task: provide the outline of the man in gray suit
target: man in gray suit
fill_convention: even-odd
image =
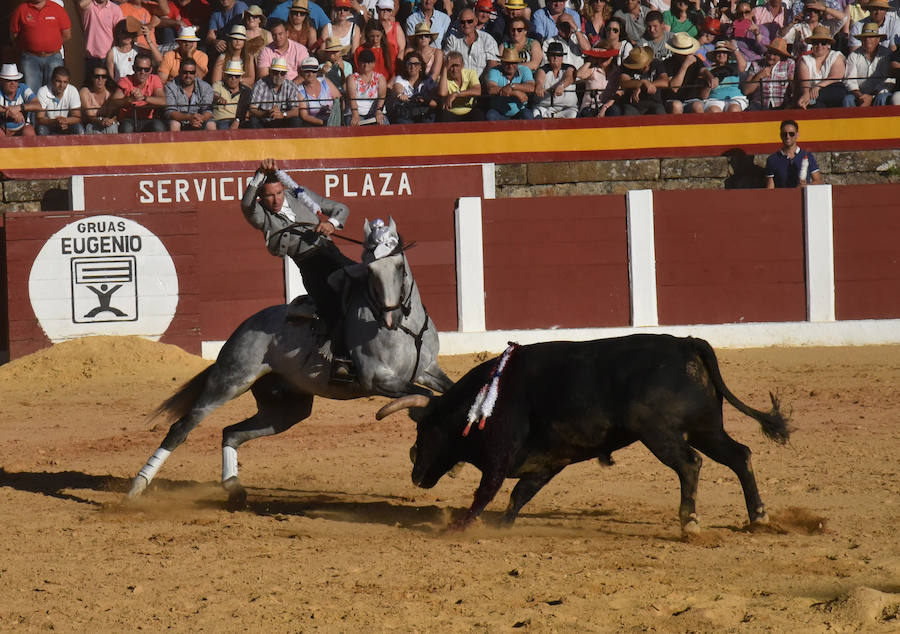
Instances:
[[[338,326],[344,312],[339,294],[328,282],[329,274],[355,262],[342,254],[329,237],[336,229],[342,228],[349,215],[349,209],[345,204],[327,199],[312,191],[297,185],[286,172],[277,168],[275,159],[264,159],[248,183],[241,204],[244,216],[251,225],[263,232],[267,249],[273,256],[290,256],[300,271],[305,288],[316,304],[317,314],[325,323],[332,340],[332,350],[336,361],[346,369],[347,355]]]

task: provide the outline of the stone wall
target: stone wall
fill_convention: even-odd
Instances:
[[[724,156],[692,158],[675,158],[511,164],[497,164],[495,171],[497,197],[569,196],[620,193],[636,189],[698,189],[755,188],[764,186],[764,167],[767,155],[749,155],[740,150],[732,150]],[[815,155],[826,182],[832,184],[900,183],[900,149],[888,150],[849,152],[819,152]],[[68,179],[0,181],[0,211],[56,211],[68,209]]]
[[[621,193],[636,189],[696,189],[757,188],[765,186],[764,168],[767,155],[749,155],[740,150],[732,150],[724,156],[692,158],[675,158],[512,164],[496,165],[496,189],[498,198],[513,197],[587,195]],[[900,183],[900,150],[890,150],[847,152],[816,152],[815,156],[827,184],[848,184]]]

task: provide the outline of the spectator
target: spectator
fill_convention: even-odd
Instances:
[[[24,77],[15,64],[3,64],[0,68],[0,123],[2,123],[2,131],[4,136],[35,136],[34,128],[31,123],[32,113],[41,109],[40,103],[33,91],[25,84],[18,81]]]
[[[497,42],[499,46],[507,36],[510,20],[517,18],[523,18],[527,24],[530,17],[530,10],[524,0],[506,0],[503,6],[503,11],[497,14],[485,27],[488,32]]]
[[[665,30],[663,16],[659,11],[653,10],[648,13],[645,19],[646,31],[640,42],[640,46],[646,47],[652,50],[655,59],[662,61],[670,56],[671,52],[667,46],[670,39],[670,33]]]
[[[766,0],[765,4],[760,5],[755,7],[752,12],[752,19],[759,27],[761,35],[761,43],[768,44],[778,37],[778,33],[786,24],[790,24],[793,17],[789,6],[785,6],[782,0]]]
[[[358,56],[362,50],[371,50],[375,58],[375,72],[385,77],[387,82],[393,77],[396,59],[392,59],[392,52],[385,37],[384,28],[379,20],[369,20],[366,24],[364,31],[364,40],[355,52],[354,58],[356,62],[356,67],[359,68]]]
[[[867,22],[857,37],[862,43],[861,47],[850,54],[848,58],[844,83],[848,92],[843,101],[843,107],[862,106],[879,106],[887,104],[891,96],[891,92],[894,87],[894,78],[889,78],[891,51],[880,44],[886,39],[886,35],[880,33],[876,24]]]
[[[253,90],[251,102],[249,109],[249,128],[270,128],[299,127],[303,124],[299,116],[299,91],[297,85],[286,79],[288,71],[287,59],[282,58],[274,58],[268,68],[269,72],[256,81]]]
[[[586,80],[585,89],[578,117],[600,117],[621,115],[621,109],[615,104],[620,72],[617,62],[618,52],[607,40],[600,40],[592,49],[585,51],[585,64],[577,70],[576,78],[580,80]]]
[[[701,99],[700,77],[705,67],[704,63],[695,54],[699,48],[699,42],[685,32],[680,32],[675,34],[667,45],[672,54],[663,63],[665,71],[669,78],[669,85],[663,96],[665,107],[668,113],[679,114],[685,112],[685,105],[690,112],[690,105]]]
[[[89,74],[96,66],[106,66],[107,53],[114,44],[114,28],[124,17],[119,5],[109,0],[78,0],[77,4],[81,19],[82,28],[84,35],[85,57],[85,71]]]
[[[771,109],[781,109],[787,107],[792,101],[792,88],[795,78],[795,62],[790,56],[785,40],[781,38],[776,38],[767,46],[766,53],[762,60],[752,62],[747,71],[747,78],[744,83],[743,92],[750,100],[750,110]]]
[[[782,142],[782,146],[779,150],[768,157],[766,164],[766,187],[770,189],[777,188],[804,187],[808,184],[823,184],[823,180],[818,166],[812,153],[802,150],[797,146],[799,125],[794,120],[785,120],[780,123],[780,134]]]
[[[287,71],[287,79],[290,83],[297,77],[299,65],[308,55],[306,47],[288,38],[285,23],[279,20],[270,20],[269,29],[274,40],[259,53],[257,69],[257,77],[262,78],[268,75],[270,67],[274,59],[281,59],[285,60]]]
[[[385,32],[388,44],[391,50],[393,55],[392,59],[399,60],[401,55],[403,55],[407,47],[407,42],[404,30],[394,16],[394,0],[378,0],[376,4],[376,10],[377,16]]]
[[[620,36],[622,40],[627,40],[634,45],[640,41],[646,29],[645,19],[650,10],[646,7],[640,4],[640,0],[624,0],[625,8],[614,13],[614,16],[621,19],[625,27],[624,36]]]
[[[106,68],[99,66],[91,70],[86,81],[87,85],[80,89],[80,97],[82,105],[82,114],[86,134],[117,134],[119,127],[112,104],[112,93],[108,87],[110,76]]]
[[[575,69],[571,66],[563,63],[565,55],[565,48],[561,42],[551,42],[546,52],[548,62],[538,69],[535,79],[535,97],[538,101],[533,111],[534,118],[575,118],[578,112],[574,73]]]
[[[120,78],[112,98],[113,105],[119,109],[119,130],[124,133],[141,132],[161,132],[165,130],[165,125],[161,120],[154,118],[154,106],[165,106],[166,100],[163,86],[158,76],[152,72],[151,57],[145,53],[139,53],[135,58],[133,75]]]
[[[251,5],[244,13],[242,17],[242,22],[246,29],[247,45],[250,49],[260,50],[272,42],[272,37],[270,32],[262,27],[262,22],[265,17],[261,9],[258,5]]]
[[[796,16],[792,22],[784,27],[779,33],[791,46],[796,57],[809,52],[811,47],[807,45],[809,36],[820,27],[824,27],[831,36],[840,28],[840,24],[826,24],[824,19],[828,11],[840,15],[837,11],[828,8],[816,0],[806,0],[802,13]]]
[[[300,69],[302,81],[298,86],[300,98],[299,116],[307,126],[340,125],[340,118],[332,119],[332,115],[340,112],[339,101],[341,94],[340,90],[326,77],[318,77],[319,65],[317,59],[311,56],[302,61]]]
[[[590,46],[594,46],[599,40],[603,39],[603,30],[612,14],[612,9],[607,0],[590,0],[583,3],[581,10],[581,15],[580,30],[586,37]]]
[[[474,11],[476,19],[476,30],[484,31],[490,35],[489,25],[495,17],[494,13],[493,0],[477,0],[474,7]],[[497,41],[495,38],[495,44]]]
[[[241,23],[232,27],[228,37],[228,42],[225,52],[218,56],[210,73],[210,83],[222,82],[224,78],[224,67],[229,62],[240,62],[243,73],[241,83],[251,89],[255,81],[255,60],[247,45],[246,29]]]
[[[440,74],[444,59],[443,51],[433,45],[438,36],[437,32],[432,32],[427,22],[421,22],[415,28],[414,32],[409,39],[409,45],[410,49],[418,53],[425,63],[425,73],[432,77],[436,81]]]
[[[830,49],[835,40],[831,37],[828,27],[820,24],[805,41],[812,46],[812,54],[801,57],[797,72],[799,88],[797,107],[804,109],[811,107],[819,108],[826,107],[840,107],[848,91],[843,83],[846,67],[845,58],[840,52]]]
[[[222,71],[223,79],[213,83],[212,88],[214,105],[212,115],[216,130],[237,130],[246,119],[252,92],[241,80],[245,75],[245,69],[240,61],[231,60],[224,63]]]
[[[438,90],[438,95],[441,101],[441,108],[437,121],[444,122],[469,121],[483,121],[485,117],[483,111],[476,106],[476,98],[481,95],[481,88],[477,74],[474,69],[464,67],[463,56],[457,51],[449,51],[446,57],[446,64],[442,70]]]
[[[613,16],[608,22],[604,30],[605,38],[607,45],[607,50],[611,49],[618,50],[618,55],[615,61],[618,68],[634,47],[625,37],[625,25],[623,19]]]
[[[711,63],[707,56],[715,49],[715,40],[719,37],[722,27],[720,20],[709,17],[705,18],[700,28],[698,39],[700,46],[696,54],[706,67],[710,67]]]
[[[177,76],[168,82],[165,87],[166,103],[165,114],[169,121],[169,130],[173,132],[184,131],[215,130],[216,125],[212,118],[213,94],[211,86],[197,76],[198,70],[197,64],[192,59],[186,58],[181,62]]]
[[[345,90],[347,105],[345,111],[345,125],[357,126],[375,123],[381,125],[387,123],[384,116],[383,110],[386,94],[386,79],[381,75],[375,72],[375,57],[371,50],[365,49],[358,56],[359,69],[346,79]]]
[[[212,0],[169,0],[170,5],[173,4],[177,5],[181,22],[172,26],[179,29],[183,26],[194,26],[199,34],[208,32],[208,25],[213,11]]]
[[[738,3],[735,19],[729,30],[729,37],[734,40],[747,62],[755,61],[761,58],[764,49],[761,43],[762,37],[759,26],[752,19],[752,11],[750,2],[742,0]]]
[[[320,49],[320,54],[326,59],[320,68],[326,77],[336,86],[343,96],[347,77],[351,75],[353,71],[351,64],[342,58],[342,54],[343,46],[339,39],[332,37],[326,40],[324,47]]]
[[[181,64],[188,59],[195,61],[197,78],[205,77],[208,72],[209,66],[208,56],[197,48],[197,43],[201,40],[196,34],[195,27],[183,27],[176,38],[177,48],[164,54],[158,72],[160,79],[164,84],[171,78],[179,74]]]
[[[161,52],[166,52],[175,48],[175,38],[179,30],[186,26],[195,26],[184,16],[181,13],[180,7],[175,0],[165,0],[165,3],[159,3],[155,11],[148,6],[148,10],[159,18],[159,23],[156,29],[157,40]]]
[[[80,135],[84,133],[84,128],[81,122],[81,100],[77,89],[70,84],[70,72],[65,66],[59,66],[52,71],[50,83],[40,88],[36,93],[42,109],[36,112],[36,132],[38,136],[65,134]]]
[[[624,115],[664,114],[665,110],[662,99],[662,90],[668,87],[668,77],[662,63],[654,58],[652,49],[645,47],[635,46],[622,64],[623,69],[619,82],[620,89],[624,89],[624,94],[617,100],[617,104]]]
[[[359,46],[361,37],[359,28],[352,18],[352,5],[350,0],[334,0],[333,8],[330,22],[319,29],[319,38],[324,40],[330,37],[336,37],[341,41],[343,48],[342,55],[349,60],[352,54]],[[272,30],[272,19],[270,18],[268,27]]]
[[[525,66],[532,72],[539,67],[543,59],[543,52],[538,41],[528,37],[528,23],[524,18],[516,17],[509,20],[507,37],[500,46],[501,54],[512,50],[518,57],[518,64]]]
[[[542,41],[543,41],[557,34],[557,22],[561,15],[567,14],[577,23],[579,16],[575,11],[566,7],[566,0],[546,0],[546,6],[534,12],[532,24],[532,32]]]
[[[672,8],[663,13],[663,20],[668,29],[671,34],[680,33],[686,33],[695,39],[698,35],[699,31],[689,11],[691,6],[690,0],[674,0]]]
[[[535,90],[534,78],[530,68],[525,64],[520,62],[520,58],[514,49],[508,48],[503,51],[499,68],[495,67],[489,70],[486,77],[487,85],[487,94],[491,96],[485,118],[490,121],[509,119],[533,119],[532,111],[527,107],[530,96]],[[512,24],[518,24],[520,19],[515,19]]]
[[[570,66],[574,69],[580,68],[584,61],[582,51],[589,49],[591,45],[587,38],[577,27],[574,19],[567,13],[559,17],[557,23],[557,34],[544,41],[542,51],[544,59],[549,46],[554,42],[562,44],[565,54],[562,64]]]
[[[212,53],[213,49],[218,53],[224,53],[226,46],[225,35],[230,32],[232,26],[240,23],[244,13],[249,7],[241,0],[219,0],[219,10],[214,11],[210,17],[205,40],[205,44]]]
[[[900,105],[900,85],[899,87],[900,81],[897,81],[897,78],[900,78],[900,48],[891,54],[890,61],[890,68],[892,76],[895,78],[895,84],[893,96],[891,98],[891,105]]]
[[[424,73],[424,63],[418,53],[411,51],[404,58],[400,72],[394,79],[389,92],[387,112],[390,123],[395,124],[428,123],[435,121],[437,104],[434,98],[436,85],[430,76]],[[474,13],[472,13],[473,24],[474,26]]]
[[[290,10],[287,25],[288,38],[305,46],[310,53],[314,52],[317,42],[318,36],[317,31],[309,17],[308,0],[293,0]]]
[[[879,33],[886,35],[887,39],[887,46],[893,50],[897,50],[900,45],[900,15],[887,0],[862,0],[863,8],[869,12],[869,16],[863,20],[855,23],[850,30],[849,49],[853,51],[861,46],[860,40],[856,37],[867,23],[874,23],[878,25]]]
[[[160,54],[155,36],[155,28],[160,24],[160,17],[151,15],[148,9],[143,6],[142,0],[127,0],[119,5],[124,17],[131,17],[135,19],[142,25],[139,36],[135,43],[137,47],[152,55],[156,60],[157,64],[162,59]]]
[[[133,75],[133,67],[138,51],[134,44],[142,26],[134,17],[129,17],[120,21],[114,28],[114,38],[113,45],[106,54],[105,63],[106,70],[116,83],[122,77]]]
[[[435,34],[440,46],[443,42],[445,36],[450,26],[450,19],[448,15],[440,11],[435,9],[436,0],[421,0],[421,6],[408,17],[406,23],[406,35],[413,35],[416,31],[416,27],[423,22],[428,24],[430,28]]]
[[[46,0],[26,0],[13,10],[10,20],[10,34],[12,41],[21,52],[21,61],[25,82],[31,90],[35,91],[50,81],[52,71],[64,62],[60,50],[65,42],[71,38],[71,23],[67,13],[59,4]]]
[[[496,66],[499,62],[499,52],[496,41],[485,30],[477,30],[475,12],[470,9],[463,9],[459,15],[460,34],[450,33],[444,41],[444,51],[445,55],[452,51],[458,51],[463,56],[463,66],[474,70],[479,78],[486,69]]]
[[[329,17],[319,4],[312,0],[308,0],[308,5],[309,17],[314,27],[321,33],[322,28],[330,22]],[[288,21],[290,8],[293,4],[293,0],[286,0],[278,5],[269,14],[269,21],[276,19],[286,22]],[[271,28],[271,24],[268,24],[269,28]],[[352,2],[350,10],[352,11]]]
[[[708,84],[705,97],[701,102],[695,102],[691,104],[691,111],[696,112],[716,113],[721,112],[741,112],[748,107],[749,101],[740,89],[740,75],[746,68],[746,61],[734,41],[728,42],[720,41],[711,54],[712,66],[708,69],[704,69],[703,74]],[[731,54],[737,59],[737,64],[729,64]]]

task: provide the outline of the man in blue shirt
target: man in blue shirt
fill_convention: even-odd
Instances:
[[[793,120],[784,120],[780,126],[780,133],[782,141],[782,148],[768,157],[766,164],[766,187],[770,189],[775,188],[781,188],[804,187],[808,184],[820,184],[824,183],[821,173],[814,157],[811,153],[800,149],[797,145],[799,125]]]
[[[538,10],[533,14],[532,31],[542,41],[557,35],[558,31],[557,22],[558,18],[565,13],[569,15],[575,20],[575,24],[580,24],[581,18],[575,11],[566,7],[566,0],[547,0],[545,7]]]
[[[309,18],[318,32],[321,28],[330,23],[330,19],[321,7],[311,0],[308,3]],[[277,18],[288,24],[289,12],[293,0],[287,0],[278,5],[268,16],[269,19]]]
[[[533,119],[532,111],[527,107],[530,95],[534,93],[535,84],[531,70],[525,65],[519,63],[520,59],[517,53],[512,49],[506,48],[502,54],[500,68],[494,67],[489,70],[487,76],[488,95],[491,96],[488,110],[485,119],[493,121],[509,119]]]
[[[207,47],[213,48],[219,53],[225,52],[226,44],[225,38],[233,25],[241,23],[243,14],[248,8],[247,4],[241,0],[220,0],[220,9],[212,13],[209,24],[206,39]]]

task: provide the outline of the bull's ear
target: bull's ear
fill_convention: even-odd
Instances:
[[[425,407],[413,407],[408,410],[408,415],[410,419],[419,424],[423,419],[425,411]]]
[[[367,240],[370,235],[371,233],[371,229],[370,224],[368,219],[366,218],[364,221],[364,235]]]

